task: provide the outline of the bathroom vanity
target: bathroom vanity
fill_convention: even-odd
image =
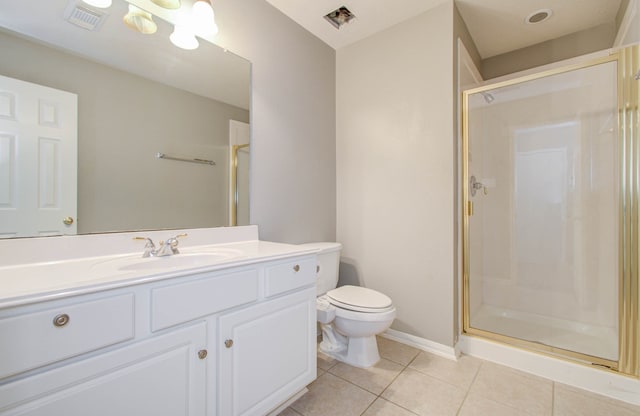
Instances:
[[[139,252],[126,252],[113,246],[138,247],[130,241],[137,233],[100,236],[69,237],[61,243],[67,254],[69,248],[76,248],[83,256],[62,255],[62,260],[21,263],[23,258],[0,268],[0,415],[225,415],[266,415],[299,395],[316,376],[316,253],[297,246],[259,241],[255,226],[208,231],[193,231],[193,245],[188,238],[181,242],[181,253],[172,256],[142,259]],[[17,257],[24,257],[24,251],[0,241],[4,263],[13,249]],[[13,241],[36,250],[48,239]],[[167,239],[172,232],[152,232]],[[96,256],[92,250],[111,252]],[[93,237],[95,248],[87,244]]]

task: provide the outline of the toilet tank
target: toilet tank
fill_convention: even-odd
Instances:
[[[332,242],[320,242],[318,243],[308,243],[300,245],[306,248],[319,250],[317,254],[317,262],[318,266],[316,290],[319,297],[328,291],[336,288],[338,280],[339,274],[340,251],[342,246],[340,243]]]

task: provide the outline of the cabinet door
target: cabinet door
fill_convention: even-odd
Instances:
[[[202,323],[71,364],[0,386],[0,415],[57,416],[111,416],[115,415],[156,416],[205,415],[206,370],[205,362],[199,358],[198,351],[206,346],[206,326]]]
[[[264,415],[294,395],[316,378],[316,329],[315,286],[302,291],[225,315],[220,318],[219,395],[220,415],[230,416],[249,415]]]

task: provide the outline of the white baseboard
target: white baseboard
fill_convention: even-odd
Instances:
[[[399,331],[391,329],[387,329],[384,333],[380,334],[382,337],[408,345],[430,353],[450,359],[456,360],[458,355],[455,348],[438,343],[422,338]]]
[[[640,379],[617,374],[604,370],[598,369],[527,351],[476,337],[461,335],[458,344],[460,351],[464,354],[503,365],[595,393],[636,405],[640,405]]]

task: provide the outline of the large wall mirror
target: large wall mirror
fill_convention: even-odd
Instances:
[[[249,145],[250,62],[199,38],[199,48],[192,50],[179,49],[168,40],[175,27],[157,16],[165,12],[147,0],[131,0],[138,5],[148,5],[158,30],[153,34],[142,34],[126,26],[122,19],[129,11],[130,2],[117,0],[107,9],[95,9],[79,0],[13,0],[0,5],[0,117],[0,238],[140,230],[213,227],[248,224],[248,209],[236,203],[248,204],[247,198],[237,198],[238,192],[247,194],[245,181],[237,182],[249,174],[233,169],[248,169],[248,163],[237,163],[236,147]],[[68,119],[65,97],[38,95],[38,89],[71,93],[77,100],[77,115]],[[69,151],[64,150],[65,143],[57,136],[59,127],[68,128],[76,120],[77,144]],[[64,212],[62,200],[71,196],[77,212]],[[75,177],[64,186],[66,168],[75,166]],[[53,225],[40,224],[42,213],[52,218]],[[192,1],[182,0],[182,7],[190,7]],[[33,112],[35,122],[29,120],[28,112]],[[88,22],[95,28],[80,27]]]

